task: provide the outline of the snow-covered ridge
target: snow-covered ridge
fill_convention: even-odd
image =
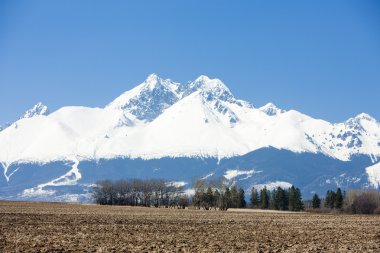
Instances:
[[[48,107],[43,104],[40,102],[39,102],[30,109],[26,111],[25,112],[22,118],[31,118],[35,116],[41,115],[45,115],[45,116],[49,114],[49,112]]]
[[[72,157],[76,157],[80,160],[107,159],[123,157],[151,159],[165,157],[214,157],[221,158],[242,155],[260,148],[271,146],[280,149],[285,149],[295,152],[306,152],[321,153],[342,160],[348,160],[354,155],[361,154],[368,155],[375,163],[380,157],[380,124],[373,118],[366,114],[361,114],[342,123],[334,124],[310,117],[294,110],[285,111],[270,103],[256,110],[249,102],[236,99],[229,88],[220,79],[211,79],[206,76],[201,76],[194,81],[186,84],[176,83],[169,79],[164,79],[152,74],[142,83],[131,90],[127,91],[103,108],[73,107],[64,107],[49,114],[46,106],[40,103],[27,112],[24,117],[0,132],[0,161],[6,175],[6,167],[17,161],[46,162],[59,160],[72,161]]]
[[[25,113],[18,119],[31,118],[37,116],[45,116],[49,114],[49,112],[48,107],[43,104],[40,102],[39,102],[31,108],[25,111]],[[4,124],[4,126],[1,126],[0,124],[0,131],[1,131],[7,128],[13,124],[11,123],[7,122],[9,123]]]

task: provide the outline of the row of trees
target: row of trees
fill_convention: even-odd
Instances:
[[[251,194],[250,201],[253,208],[269,209],[278,210],[282,210],[299,211],[304,210],[304,206],[302,201],[302,197],[300,189],[293,186],[288,189],[284,189],[280,187],[275,188],[271,191],[265,187],[259,190],[254,188],[251,189]]]
[[[325,206],[326,207],[332,209],[341,209],[343,206],[343,202],[344,196],[340,188],[337,188],[336,192],[335,192],[331,190],[327,191],[324,204]]]
[[[339,188],[338,187],[336,191],[330,190],[327,191],[323,203],[320,198],[317,194],[314,194],[311,204],[313,209],[322,209],[326,211],[330,211],[332,210],[350,213],[359,214],[365,214],[380,213],[380,192],[373,190],[349,190],[347,193]]]
[[[198,180],[194,185],[195,192],[192,199],[192,203],[195,208],[200,209],[202,208],[206,210],[214,209],[217,210],[226,210],[229,208],[246,208],[245,193],[242,188],[239,188],[235,185],[230,188],[226,186],[226,183],[222,180],[216,181],[212,181]]]
[[[155,179],[146,180],[136,179],[130,179],[128,180],[120,180],[116,181],[106,180],[97,182],[93,189],[92,195],[96,203],[103,205],[119,205],[142,206],[150,207],[151,206],[158,207],[162,206],[167,207],[171,207],[184,208],[189,205],[189,199],[184,193],[183,187],[174,184],[163,180]]]
[[[343,207],[343,203],[345,192],[343,194],[340,188],[337,188],[336,192],[332,190],[328,190],[326,194],[326,196],[324,200],[323,207],[326,209],[340,209]],[[318,194],[315,193],[312,198],[311,202],[311,206],[313,209],[317,209],[321,208],[322,203],[321,199]]]
[[[146,180],[136,179],[114,181],[106,180],[97,182],[93,189],[92,195],[96,203],[103,205],[122,205],[154,207],[171,207],[184,208],[190,204],[190,199],[184,192],[183,187],[163,180],[155,179]],[[226,210],[230,208],[246,208],[245,191],[235,185],[229,188],[228,183],[224,178],[216,180],[198,180],[193,184],[194,194],[191,199],[192,204],[195,208],[208,210],[212,209],[219,210]],[[288,189],[278,187],[270,191],[265,187],[259,190],[252,187],[250,199],[250,204],[254,208],[281,210],[300,211],[304,209],[301,193],[300,189],[293,186]]]
[[[93,188],[92,196],[97,204],[106,205],[122,205],[154,207],[171,207],[184,208],[190,204],[190,200],[188,196],[184,194],[184,190],[182,186],[178,186],[172,183],[162,180],[152,179],[148,180],[134,179],[112,181],[110,180],[98,181]],[[199,180],[194,183],[194,188],[195,192],[192,198],[192,204],[195,208],[208,210],[212,209],[225,210],[229,208],[242,208],[246,207],[245,194],[244,190],[236,186],[228,187],[225,180],[220,179],[212,181]]]
[[[193,188],[195,192],[190,202],[190,198],[184,192],[183,186],[180,186],[173,183],[158,179],[152,179],[146,180],[136,179],[120,180],[116,181],[106,180],[97,182],[92,191],[92,195],[96,203],[103,205],[122,205],[154,207],[169,207],[184,208],[191,204],[196,208],[208,210],[212,209],[225,210],[229,208],[246,208],[245,194],[244,190],[234,185],[230,188],[227,181],[224,178],[211,181],[199,180],[194,183]],[[314,194],[312,200],[305,202],[308,208],[328,210],[336,210],[353,213],[364,214],[380,213],[380,192],[373,190],[351,190],[346,193],[339,188],[336,191],[328,190],[323,201],[317,194]],[[300,189],[293,186],[287,189],[278,187],[270,191],[265,187],[260,189],[252,188],[250,198],[250,206],[254,208],[281,210],[299,211],[304,210],[304,206]]]

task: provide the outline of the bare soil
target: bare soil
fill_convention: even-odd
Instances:
[[[232,212],[185,210],[88,205],[74,204],[8,202],[0,202],[0,252],[380,252],[380,216],[333,215],[301,213]]]

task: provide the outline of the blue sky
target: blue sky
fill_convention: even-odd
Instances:
[[[374,1],[224,1],[220,0],[178,1],[13,1],[2,0],[0,6],[0,124],[15,120],[27,109],[40,100],[53,111],[65,105],[103,106],[125,91],[142,82],[148,74],[153,73],[181,82],[192,80],[202,74],[219,78],[228,85],[236,97],[247,100],[259,107],[270,101],[285,109],[295,109],[314,117],[339,122],[365,111],[380,120],[380,1]]]

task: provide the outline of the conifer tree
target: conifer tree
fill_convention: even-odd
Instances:
[[[283,189],[280,187],[278,187],[277,190],[277,197],[276,195],[277,202],[276,206],[279,208],[276,210],[287,210],[288,208],[288,202],[287,195],[287,191]]]
[[[214,195],[213,197],[213,192],[211,187],[208,187],[208,188],[205,194],[205,198],[204,203],[205,201],[204,205],[206,206],[204,206],[206,210],[209,210],[213,205],[214,200],[213,199]]]
[[[330,208],[331,198],[331,194],[329,189],[326,193],[325,198],[324,205],[326,208]]]
[[[226,210],[231,207],[231,192],[229,188],[227,187],[224,194],[223,199],[223,210]]]
[[[268,209],[269,207],[269,193],[266,187],[266,185],[260,192],[260,196],[261,208],[264,209]]]
[[[281,210],[289,210],[289,193],[288,189],[285,190],[284,188],[283,192],[284,196],[283,202],[284,200],[283,205],[283,209]]]
[[[295,191],[296,191],[294,186],[292,185],[290,189],[289,187],[289,210],[291,211],[295,211],[295,201],[296,203],[295,199],[296,195],[295,197]]]
[[[259,195],[257,190],[253,187],[252,187],[251,191],[251,195],[250,199],[251,205],[254,209],[255,208],[259,207]]]
[[[325,207],[332,209],[334,208],[335,204],[336,193],[333,191],[328,190],[326,194],[325,201]]]
[[[293,185],[289,190],[289,210],[294,211],[299,211],[304,210],[304,205],[303,205],[301,192],[299,188],[295,188]]]
[[[293,211],[300,211],[304,210],[304,205],[302,201],[302,197],[301,192],[299,188],[296,188],[295,191],[295,210]]]
[[[270,203],[269,205],[270,209],[279,210],[279,206],[278,203],[279,205],[278,193],[277,189],[273,189],[270,193],[269,195],[270,197]]]
[[[236,207],[240,208],[244,208],[246,207],[245,194],[244,190],[241,187],[238,192],[238,197],[239,201],[238,202],[238,206]]]
[[[334,200],[334,207],[338,209],[341,209],[343,206],[343,196],[340,188],[338,188],[336,193],[334,197],[335,197]]]
[[[320,208],[321,201],[318,195],[316,194],[314,194],[312,200],[312,208],[316,209]]]

